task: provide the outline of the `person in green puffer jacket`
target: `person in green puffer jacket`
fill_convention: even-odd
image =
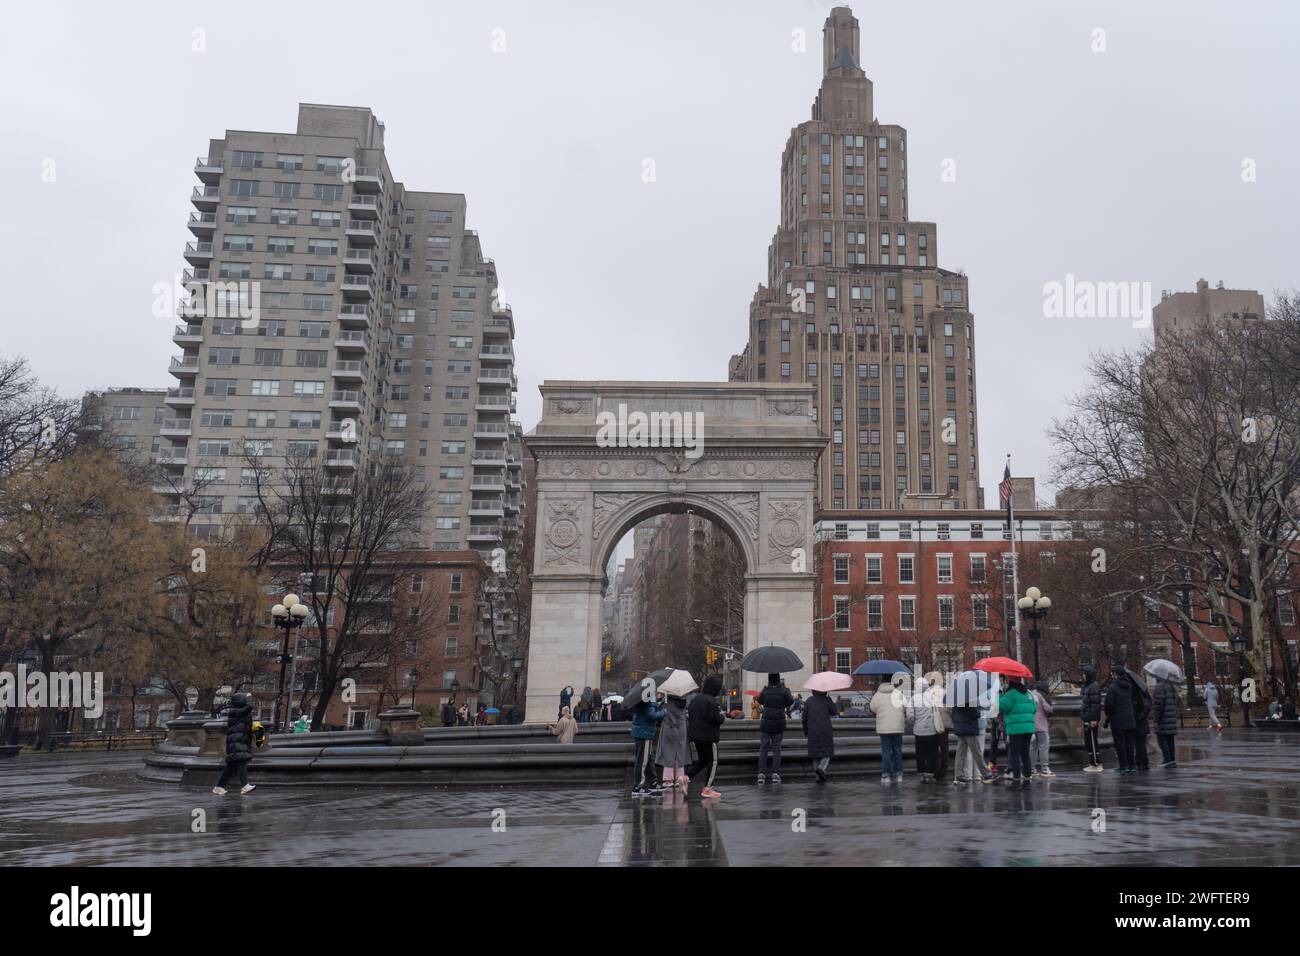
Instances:
[[[999,696],[999,712],[1003,718],[1009,744],[1009,754],[1012,777],[1008,786],[1013,789],[1029,787],[1032,770],[1030,755],[1030,744],[1034,731],[1035,717],[1037,706],[1022,679],[1017,678],[1009,681],[1007,689]]]

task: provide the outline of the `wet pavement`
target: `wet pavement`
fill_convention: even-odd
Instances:
[[[1179,737],[1179,768],[1132,775],[1084,774],[1078,767],[1054,766],[1059,776],[1018,792],[999,786],[925,786],[909,770],[902,785],[881,786],[878,776],[832,777],[826,785],[794,780],[778,786],[729,783],[721,800],[667,796],[634,800],[615,788],[434,790],[406,787],[264,787],[245,797],[139,781],[140,754],[25,755],[0,763],[0,865],[519,865],[934,865],[985,866],[1133,865],[1137,866],[1300,865],[1300,735],[1228,730],[1222,738],[1196,730]]]

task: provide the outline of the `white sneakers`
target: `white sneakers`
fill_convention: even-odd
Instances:
[[[242,787],[240,791],[241,795],[245,795],[253,791],[256,785],[252,784],[247,784]]]
[[[212,789],[212,793],[219,796],[223,796],[227,794],[228,791],[224,788],[219,786],[214,786]]]

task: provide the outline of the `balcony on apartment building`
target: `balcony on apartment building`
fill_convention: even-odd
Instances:
[[[210,238],[215,231],[217,223],[215,212],[195,212],[190,214],[188,222],[188,228],[196,237]]]
[[[481,421],[475,423],[473,435],[476,439],[507,440],[510,434],[508,425],[504,423]]]
[[[198,355],[188,356],[172,357],[168,371],[174,376],[178,378],[194,377],[198,374],[199,368]]]
[[[341,330],[335,336],[334,345],[341,351],[358,352],[364,354],[369,352],[369,338],[365,331],[359,330]]]
[[[345,250],[343,263],[346,268],[365,274],[372,274],[379,269],[379,258],[376,250],[350,245]]]
[[[187,461],[187,448],[178,448],[162,449],[152,456],[153,463],[163,467],[184,467]]]
[[[352,216],[358,219],[366,219],[377,220],[382,210],[382,197],[373,195],[362,195],[354,192],[348,199],[347,207]]]
[[[381,167],[375,166],[356,166],[354,172],[354,189],[363,192],[382,192],[386,186]]]
[[[352,390],[336,390],[331,392],[329,403],[330,408],[360,412],[364,407],[364,397],[360,391]]]
[[[368,220],[354,219],[348,219],[344,235],[352,242],[367,245],[372,245],[377,241],[378,233],[378,227],[376,223]]]
[[[502,500],[498,498],[494,500],[489,499],[485,500],[475,500],[470,503],[469,512],[471,517],[477,516],[482,517],[500,517],[504,516],[504,509]]]
[[[357,296],[366,300],[373,299],[375,292],[374,280],[368,276],[348,273],[343,276],[341,288],[345,295]]]
[[[195,268],[193,269],[185,269],[182,273],[182,281],[185,286],[201,286],[210,281],[210,268]]]
[[[368,331],[372,323],[370,308],[363,304],[346,304],[341,307],[337,317],[341,325],[348,328],[360,328]]]
[[[324,458],[325,467],[331,469],[355,469],[361,457],[357,449],[335,449],[327,452]]]
[[[506,483],[500,475],[485,476],[474,476],[470,484],[471,490],[477,492],[491,492],[504,493],[506,490]]]
[[[480,394],[475,400],[475,409],[481,411],[509,413],[514,411],[513,403],[508,395],[496,395]]]
[[[218,183],[224,171],[223,161],[221,157],[200,157],[196,159],[195,172],[199,179],[207,184]]]
[[[478,384],[493,385],[509,385],[512,389],[517,387],[517,379],[510,368],[502,368],[480,367],[477,377]]]
[[[202,344],[203,328],[198,324],[175,325],[173,342],[181,346]]]
[[[192,386],[181,386],[183,387],[168,389],[164,399],[165,404],[174,407],[192,407],[195,403],[195,388]]]
[[[500,361],[513,362],[514,358],[513,349],[509,346],[483,344],[480,349],[480,359],[487,361]]]
[[[501,533],[500,526],[496,523],[490,524],[471,524],[467,536],[469,541],[491,541],[495,542],[501,540]]]
[[[191,433],[192,420],[189,418],[178,418],[174,419],[166,419],[161,423],[160,434],[165,437],[189,437]]]
[[[192,202],[197,208],[207,210],[216,208],[220,201],[220,187],[215,185],[194,187],[191,198]]]
[[[208,241],[189,242],[185,247],[184,258],[195,266],[209,265],[213,258],[213,243]]]
[[[364,382],[368,372],[368,365],[364,362],[359,360],[337,361],[331,370],[332,377],[336,380]]]

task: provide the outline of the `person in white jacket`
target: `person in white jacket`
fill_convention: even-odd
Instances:
[[[875,716],[875,728],[880,740],[882,759],[881,784],[902,783],[902,739],[906,725],[907,696],[900,688],[896,688],[891,679],[883,680],[870,700],[870,708]]]
[[[913,720],[913,732],[916,751],[916,765],[921,784],[932,783],[936,778],[940,732],[943,726],[942,707],[934,707],[931,699],[928,682],[919,676],[910,703],[910,709]]]
[[[1034,733],[1032,740],[1033,776],[1052,777],[1056,775],[1050,770],[1050,730],[1049,719],[1052,713],[1052,707],[1047,682],[1040,682],[1030,692],[1036,704]]]

